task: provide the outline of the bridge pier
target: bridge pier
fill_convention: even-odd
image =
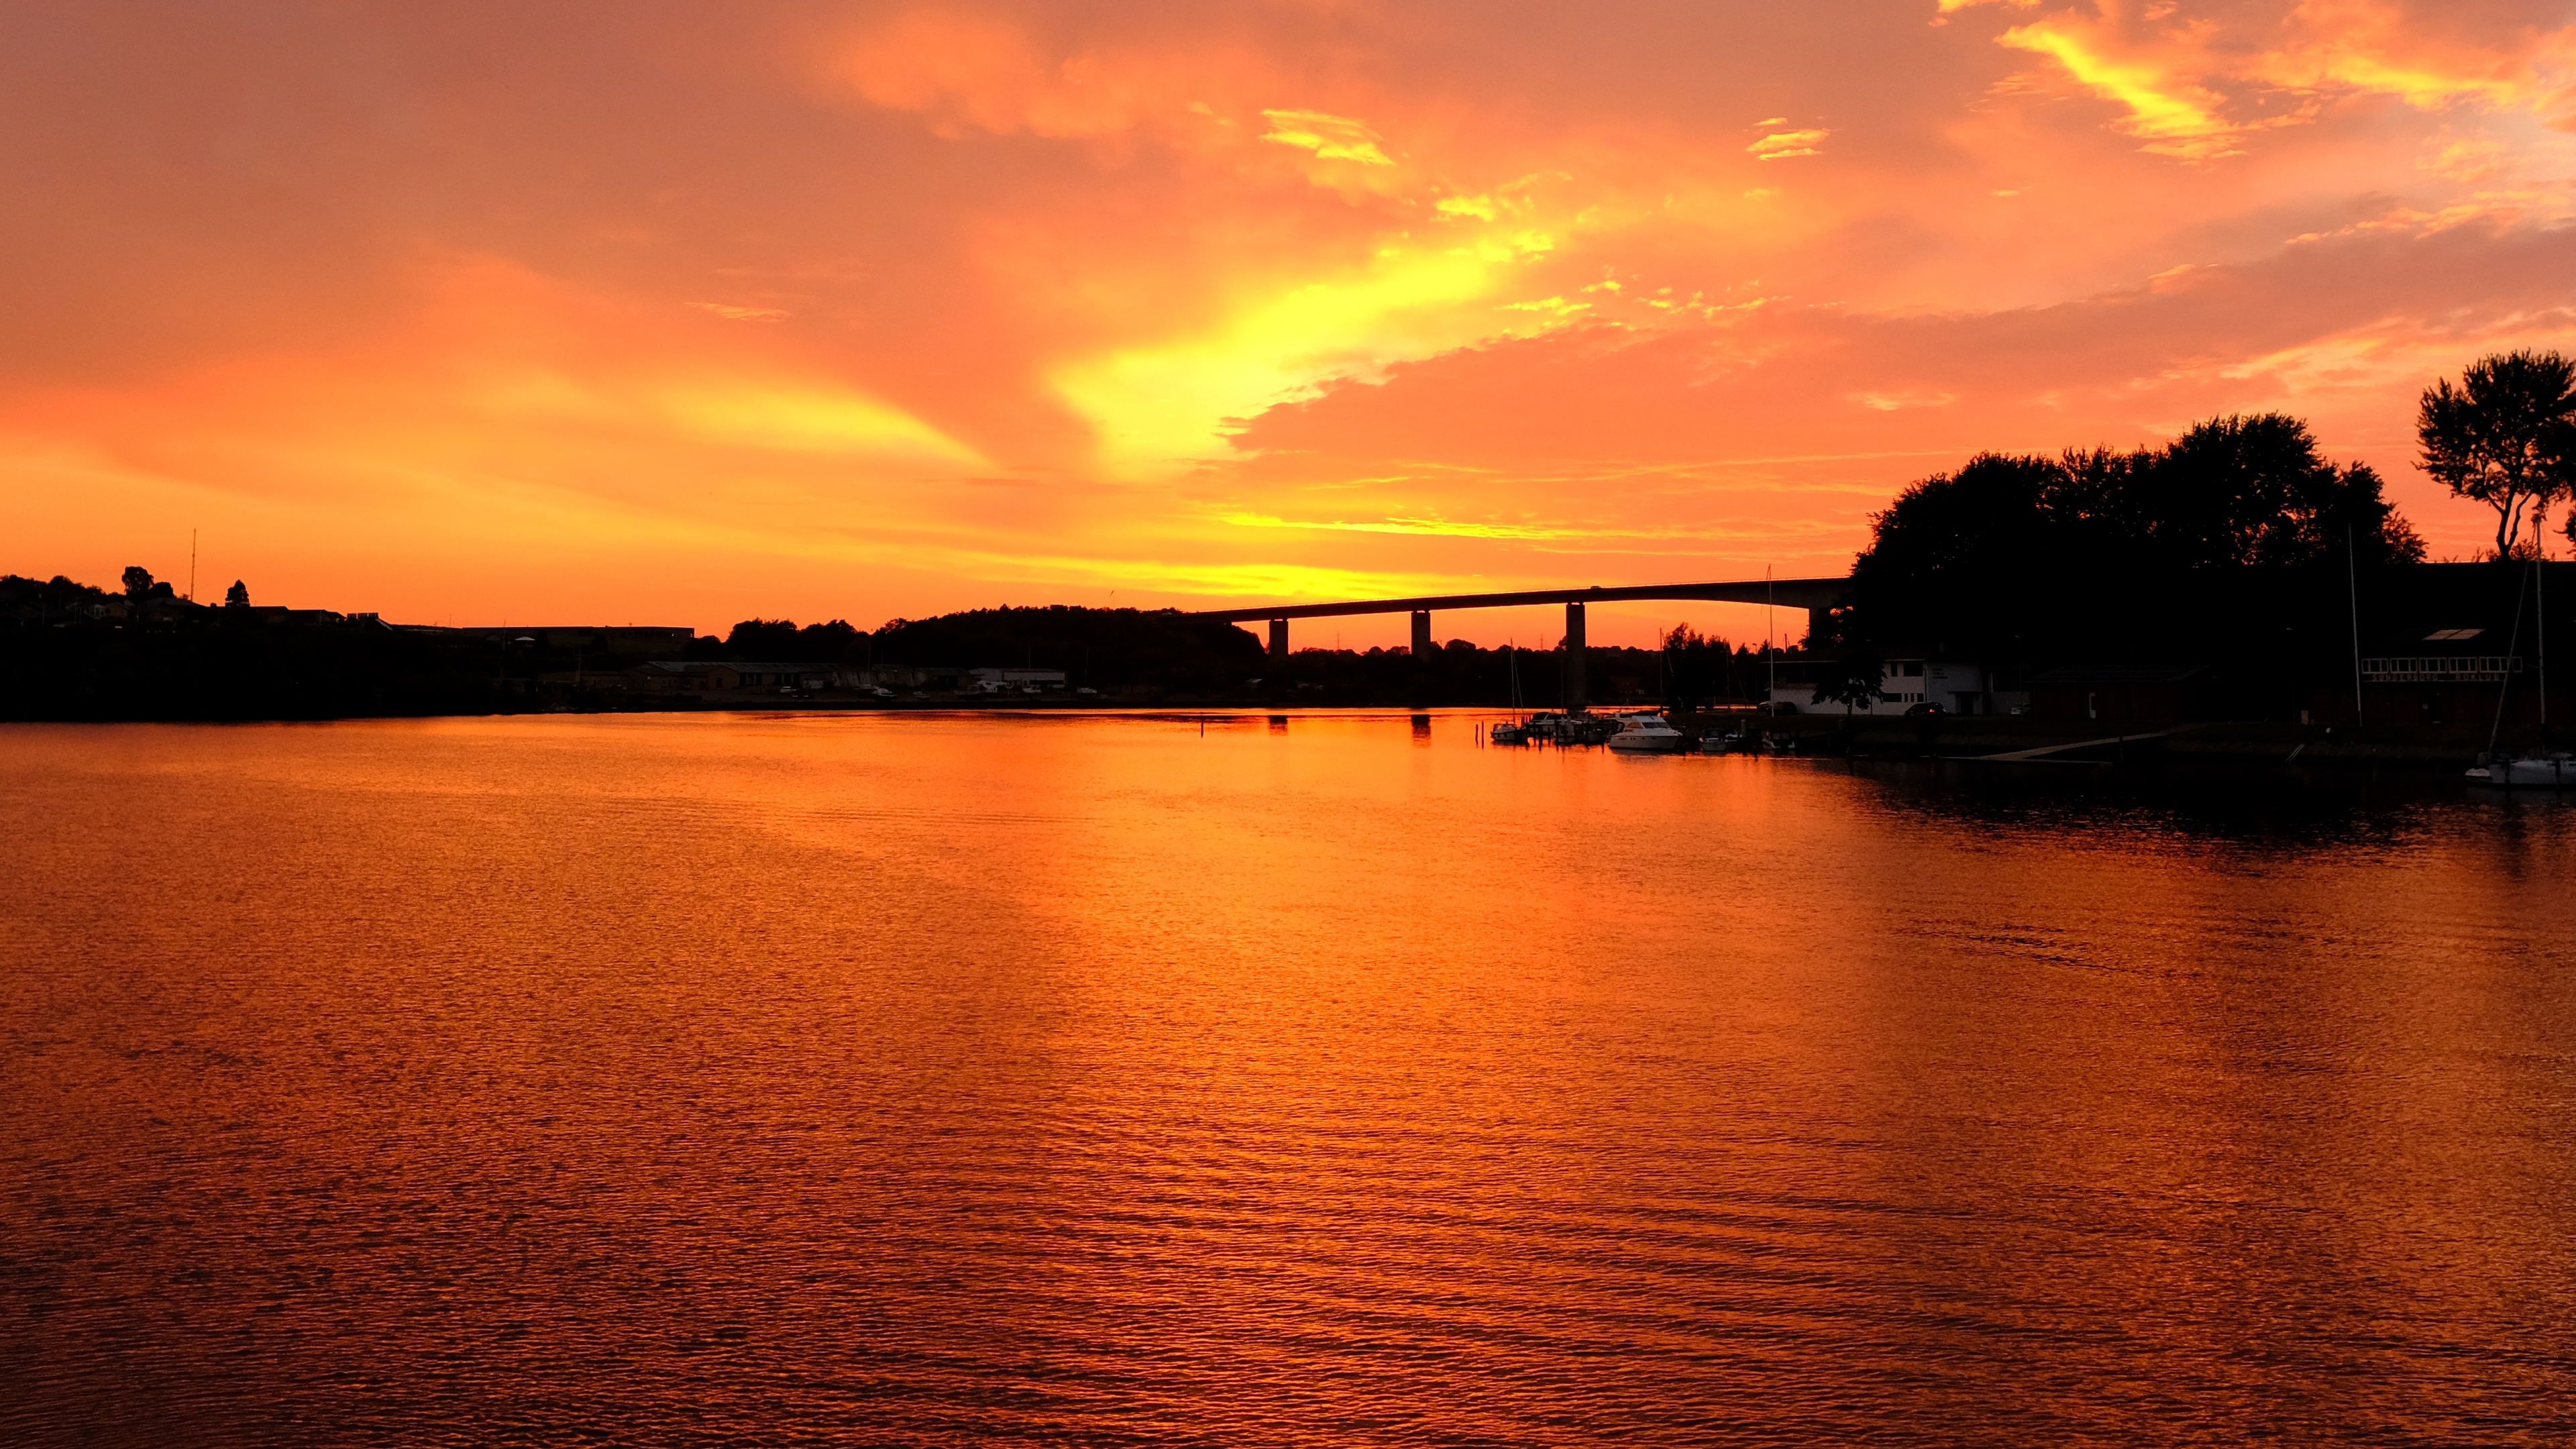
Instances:
[[[1588,707],[1587,653],[1585,604],[1580,601],[1568,601],[1566,605],[1566,628],[1562,643],[1563,657],[1562,707],[1569,711]]]
[[[1289,620],[1285,618],[1274,618],[1269,621],[1269,654],[1274,661],[1285,662],[1289,654]]]
[[[1429,659],[1436,646],[1432,643],[1431,612],[1427,610],[1416,610],[1411,612],[1411,653],[1417,663]]]

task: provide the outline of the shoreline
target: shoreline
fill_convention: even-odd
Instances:
[[[1780,716],[1674,708],[1668,714],[1687,733],[1735,727],[1792,739],[1803,757],[1872,761],[1912,761],[2046,772],[2082,768],[2212,765],[2468,767],[2485,750],[2485,731],[2466,726],[2332,726],[2263,721],[2111,724],[1984,716],[1912,718],[1802,714]],[[1446,717],[1501,720],[1530,712],[1499,705],[1444,705],[1285,703],[1234,698],[1143,702],[930,700],[653,701],[586,708],[564,705],[522,710],[416,711],[310,714],[55,716],[0,720],[5,725],[224,725],[345,723],[361,721],[667,715],[1030,715],[1254,719]],[[2529,742],[2499,741],[2500,753]]]

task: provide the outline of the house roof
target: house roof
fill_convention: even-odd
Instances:
[[[2367,652],[2374,656],[2442,657],[2447,656],[2486,656],[2517,652],[2530,644],[2529,630],[2518,644],[2511,626],[2456,621],[2436,621],[2401,630],[2375,641]]]

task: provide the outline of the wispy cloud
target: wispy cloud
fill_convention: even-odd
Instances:
[[[1371,520],[1292,520],[1264,514],[1236,512],[1217,515],[1218,521],[1236,527],[1303,530],[1518,541],[1629,540],[1704,540],[1734,536],[1726,529],[1685,524],[1653,527],[1588,526],[1571,524],[1480,523],[1433,517],[1394,516]]]
[[[1380,147],[1378,134],[1362,121],[1318,111],[1272,109],[1261,112],[1272,128],[1259,139],[1310,151],[1320,159],[1350,161],[1369,166],[1391,166],[1393,162]]]
[[[1831,132],[1821,128],[1803,128],[1772,132],[1759,138],[1745,148],[1747,152],[1764,161],[1818,155],[1823,141]],[[1776,119],[1762,124],[1769,125],[1780,124]]]
[[[2047,57],[2078,86],[2123,108],[2115,127],[2144,141],[2141,149],[2194,162],[2243,154],[2256,133],[2315,123],[2327,103],[2345,96],[2386,96],[2428,113],[2466,104],[2492,111],[2563,116],[2576,92],[2576,27],[2523,35],[2521,43],[2501,50],[2468,48],[2413,21],[2403,8],[2380,0],[2300,0],[2286,16],[2264,9],[2184,13],[2171,1],[2095,0],[2089,11],[2070,10],[2002,31],[1996,43]],[[1945,15],[1982,0],[1944,0]]]
[[[786,320],[791,314],[781,309],[732,305],[706,301],[692,301],[689,306],[729,320],[755,322],[774,322]]]

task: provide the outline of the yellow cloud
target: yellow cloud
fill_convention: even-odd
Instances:
[[[1492,221],[1499,215],[1498,204],[1489,196],[1455,196],[1442,198],[1435,202],[1435,210],[1441,215]]]
[[[770,385],[726,381],[664,386],[651,396],[660,414],[683,429],[709,441],[784,451],[881,455],[973,467],[989,466],[979,453],[909,414],[859,394],[805,385]]]
[[[2116,128],[2146,140],[2145,150],[2195,160],[2236,154],[2250,133],[2314,121],[2325,98],[2338,94],[2380,94],[2429,112],[2469,101],[2493,109],[2546,113],[2567,100],[2564,55],[2576,47],[2576,30],[2555,31],[2518,55],[2460,50],[2411,30],[2403,13],[2370,0],[2303,0],[2274,28],[2255,30],[2207,19],[2177,20],[2169,4],[2139,11],[2103,0],[2090,18],[2066,12],[2004,31],[1997,43],[2051,58],[2078,84],[2128,110]],[[2231,119],[2220,94],[2221,82],[2259,97],[2259,119]]]
[[[2235,153],[2239,129],[2218,114],[2216,97],[2191,82],[2170,75],[2152,61],[2116,59],[2073,27],[2045,21],[2005,31],[1997,43],[2052,57],[2082,86],[2127,108],[2130,114],[2119,123],[2119,129],[2146,138],[2148,151],[2202,160]]]
[[[1234,512],[1217,515],[1220,523],[1240,527],[1545,542],[1577,540],[1661,540],[1710,538],[1735,536],[1731,530],[1681,525],[1642,528],[1584,527],[1566,525],[1481,523],[1455,521],[1434,516],[1420,517],[1393,516],[1375,520],[1291,520],[1263,514]]]
[[[1818,145],[1830,134],[1828,130],[1811,128],[1776,132],[1763,136],[1744,149],[1763,161],[1820,154]]]
[[[1226,454],[1238,422],[1274,405],[1308,396],[1330,379],[1375,379],[1390,364],[1500,337],[1532,335],[1560,327],[1585,305],[1554,297],[1514,308],[1535,315],[1525,320],[1499,318],[1493,305],[1520,268],[1556,249],[1559,237],[1513,215],[1449,246],[1426,247],[1396,236],[1381,240],[1366,263],[1282,290],[1248,289],[1217,323],[1194,336],[1140,345],[1070,361],[1049,373],[1052,388],[1093,425],[1102,463],[1127,476],[1155,475],[1187,462]],[[1531,205],[1516,200],[1497,207],[1498,213],[1527,213]]]
[[[1344,277],[1309,283],[1242,307],[1231,319],[1199,338],[1124,350],[1058,369],[1051,379],[1058,393],[1095,425],[1105,462],[1132,472],[1224,452],[1229,421],[1306,393],[1331,376],[1367,376],[1392,361],[1460,346],[1495,332],[1490,312],[1468,309],[1497,290],[1511,250],[1463,247],[1439,252],[1386,248],[1365,269]]]
[[[1352,161],[1363,165],[1388,166],[1394,164],[1378,145],[1379,136],[1362,121],[1321,112],[1300,110],[1265,110],[1261,113],[1273,126],[1261,139],[1310,151],[1320,159]]]
[[[1460,523],[1437,518],[1391,518],[1369,521],[1301,521],[1250,513],[1220,514],[1218,521],[1233,526],[1272,529],[1304,529],[1427,536],[1533,540],[1552,540],[1583,536],[1578,530],[1522,525]]]
[[[2355,34],[2331,34],[2319,44],[2292,47],[2262,56],[2257,74],[2272,83],[2306,89],[2348,89],[2393,96],[2420,110],[2436,110],[2463,100],[2475,100],[2496,108],[2514,108],[2540,99],[2532,85],[2492,75],[2466,75],[2448,72],[2412,57],[2403,62],[2389,60]],[[2374,36],[2376,40],[2403,44],[2397,36]]]

